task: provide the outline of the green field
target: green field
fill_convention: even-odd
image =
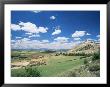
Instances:
[[[38,67],[39,71],[41,71],[41,75],[44,76],[55,76],[70,69],[78,67],[78,66],[83,64],[83,59],[81,60],[78,59],[81,57],[73,56],[74,57],[68,56],[59,56],[51,58],[48,62],[49,64],[45,66],[42,66]],[[76,59],[78,60],[73,60]]]
[[[20,54],[19,56],[22,56],[26,55],[24,56],[28,55],[27,57],[23,58],[16,58],[14,59],[13,57],[12,62],[26,60],[24,61],[29,60],[31,60],[30,56],[28,56],[34,54],[39,55],[43,55],[45,56],[43,57],[48,56],[46,61],[47,64],[45,65],[36,65],[29,67],[31,66],[27,66],[30,68],[28,70],[26,65],[25,69],[24,67],[22,67],[18,69],[13,69],[12,67],[11,72],[11,76],[14,77],[23,77],[28,76],[27,73],[28,73],[30,77],[32,73],[33,74],[35,74],[31,76],[37,76],[36,74],[37,72],[38,76],[45,77],[57,77],[57,76],[59,77],[63,75],[64,76],[69,76],[64,74],[68,74],[70,71],[74,71],[80,69],[81,66],[85,65],[85,60],[86,58],[87,62],[91,60],[89,57],[79,56],[66,56],[62,55],[54,56],[56,55],[50,56],[50,54],[48,53],[44,53],[38,52],[32,51],[34,52],[28,51],[29,52],[25,51],[19,52],[16,51],[11,54],[16,55],[18,56],[18,54]]]

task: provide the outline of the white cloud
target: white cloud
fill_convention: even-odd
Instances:
[[[13,50],[14,49],[37,49],[41,47],[41,42],[37,40],[31,40],[27,38],[24,38],[20,40],[16,40],[15,43],[11,44]]]
[[[27,23],[21,22],[20,21],[19,26],[21,26],[21,29],[27,32],[34,33],[38,33],[36,25],[30,22],[25,22]]]
[[[55,28],[54,33],[53,31],[52,35],[56,35],[61,33],[61,31],[60,26],[57,26],[52,28]]]
[[[80,37],[84,36],[86,31],[75,31],[72,35],[72,37]]]
[[[34,10],[31,12],[38,13],[42,11],[39,10]]]
[[[50,43],[49,46],[46,46],[50,49],[70,49],[77,45],[78,44],[82,42],[78,41],[75,41],[77,42],[67,42],[63,43],[55,42]]]
[[[43,43],[48,43],[50,41],[48,40],[42,40]]]
[[[97,37],[97,41],[100,42],[100,35],[95,36]]]
[[[89,33],[85,34],[88,35],[92,35]]]
[[[54,35],[62,33],[61,32],[61,30],[59,29],[55,29],[55,31],[51,34]]]
[[[39,26],[38,31],[42,33],[46,33],[48,29],[46,26],[46,28],[42,27],[40,27]]]
[[[80,38],[74,38],[74,40],[80,40]]]
[[[88,38],[87,41],[94,41],[94,39],[90,38]]]
[[[51,16],[50,19],[55,20],[57,18],[55,16]]]
[[[16,39],[19,39],[23,37],[21,37],[16,37]]]
[[[68,39],[70,38],[62,37],[58,37],[54,39],[55,41],[62,42],[68,42]]]
[[[44,48],[51,49],[70,49],[77,45],[78,44],[82,42],[80,41],[71,42],[67,42],[61,43],[56,41],[55,43],[55,41],[51,42],[50,42],[47,40],[41,40],[43,41],[35,40],[31,40],[27,38],[24,38],[20,40],[14,40],[11,42],[15,42],[11,44],[12,49],[40,49]]]
[[[27,38],[24,38],[20,40],[24,41],[29,41],[31,39]]]
[[[26,33],[24,34],[31,35],[32,35],[32,33]]]
[[[42,27],[40,26],[38,27],[34,24],[30,22],[25,22],[27,23],[21,22],[17,25],[15,24],[11,24],[11,29],[15,31],[20,30],[27,31],[25,32],[32,33],[46,33],[48,29],[47,27]]]
[[[100,35],[95,36],[99,38],[100,38]]]
[[[11,29],[15,31],[20,30],[21,30],[20,26],[15,24],[11,24]]]
[[[100,39],[96,39],[88,38],[87,41],[91,41],[98,42],[100,41]]]
[[[29,38],[36,37],[40,37],[40,35],[38,34],[35,35],[35,34],[31,35],[30,34]]]
[[[15,40],[11,40],[11,43],[15,43],[17,41]]]

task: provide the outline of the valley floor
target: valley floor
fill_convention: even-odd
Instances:
[[[89,71],[89,67],[87,66],[93,65],[92,63],[96,63],[98,66],[99,64],[99,60],[97,60],[97,64],[96,62],[92,61],[90,57],[78,56],[72,56],[56,55],[55,56],[54,53],[49,53],[33,52],[16,52],[18,51],[12,53],[13,56],[14,54],[14,56],[11,62],[11,66],[15,66],[11,68],[11,76],[14,77],[66,77],[70,76],[71,77],[82,76],[86,77],[91,76],[89,77],[94,76],[100,76],[100,68],[97,70],[99,74],[98,75],[94,74],[94,72]],[[39,53],[41,58],[36,59],[34,56],[34,58],[29,58],[32,56],[29,56],[29,55],[39,55]],[[26,56],[27,56],[28,54],[28,56],[28,57],[24,57],[24,59],[23,56]],[[15,56],[16,55],[18,56],[16,59]],[[29,65],[31,60],[31,63],[32,61],[31,65]],[[20,55],[22,54],[24,55],[22,56]],[[20,56],[22,57],[23,58],[20,58]],[[20,54],[19,56],[17,55]],[[19,66],[22,65],[24,66]],[[52,55],[50,54],[54,54]],[[33,59],[33,62],[32,60]]]

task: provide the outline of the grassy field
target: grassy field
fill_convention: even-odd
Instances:
[[[83,59],[81,60],[78,59],[81,57],[74,56],[70,57],[72,56],[58,56],[56,57],[50,58],[50,60],[48,60],[48,65],[44,66],[45,65],[38,67],[38,68],[41,73],[42,76],[55,76],[70,69],[74,67],[76,67],[83,64]],[[73,60],[76,59],[78,60]]]
[[[15,61],[15,63],[19,61],[19,62],[26,61],[31,61],[31,59],[32,59],[30,55],[41,55],[39,56],[43,55],[46,60],[46,64],[36,65],[30,67],[30,66],[21,67],[17,69],[12,68],[11,71],[11,76],[14,77],[22,77],[31,76],[32,73],[36,78],[36,76],[45,77],[57,77],[57,76],[59,77],[63,75],[64,76],[69,76],[64,74],[66,74],[72,70],[72,71],[76,71],[75,70],[80,68],[81,66],[85,65],[85,60],[86,58],[88,62],[90,60],[92,59],[82,56],[68,56],[60,55],[54,56],[56,55],[51,55],[48,53],[44,53],[36,51],[22,51],[20,52],[14,51],[13,50],[12,55],[14,55],[11,62],[14,63]],[[43,59],[42,57],[41,59]]]

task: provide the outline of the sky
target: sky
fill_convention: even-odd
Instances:
[[[11,11],[11,48],[14,49],[70,49],[86,40],[89,40],[100,41],[100,11],[39,11],[37,10],[33,11],[29,10],[30,11]]]

